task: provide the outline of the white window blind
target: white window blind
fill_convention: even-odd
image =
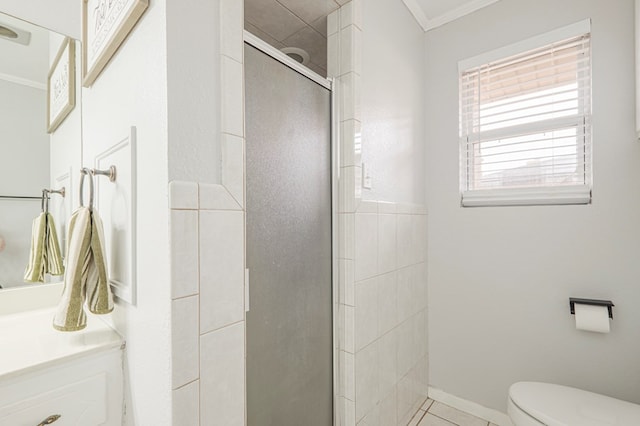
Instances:
[[[590,34],[586,32],[486,63],[460,70],[460,174],[463,206],[498,205],[562,204],[589,203],[591,198],[591,100]]]

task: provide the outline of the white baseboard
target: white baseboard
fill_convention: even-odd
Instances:
[[[490,422],[499,426],[514,426],[507,414],[501,412],[493,409],[488,408],[476,403],[450,394],[437,388],[429,387],[428,390],[428,394],[429,398],[470,414]]]

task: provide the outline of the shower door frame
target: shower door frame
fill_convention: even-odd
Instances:
[[[284,53],[247,31],[243,29],[243,42],[257,49],[263,53],[326,89],[330,92],[330,127],[331,189],[331,262],[332,294],[331,298],[332,326],[332,383],[333,393],[332,397],[333,419],[333,426],[340,426],[338,390],[340,373],[339,356],[339,326],[338,310],[339,302],[339,274],[338,249],[339,245],[338,220],[338,188],[340,164],[339,151],[339,124],[337,120],[339,116],[338,105],[338,87],[337,80],[333,78],[325,78],[291,58]],[[247,290],[245,310],[250,311],[250,280]],[[245,425],[248,407],[245,404]],[[245,384],[247,379],[245,357]],[[246,238],[246,214],[245,216],[245,240]],[[244,192],[246,195],[246,175]],[[246,399],[246,384],[245,386],[245,401]]]

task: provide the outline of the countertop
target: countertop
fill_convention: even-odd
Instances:
[[[48,308],[0,316],[0,380],[11,378],[66,362],[73,359],[111,349],[123,347],[124,341],[120,335],[98,317],[87,313],[87,326],[84,330],[73,332],[61,332],[54,329],[52,325],[55,308]]]

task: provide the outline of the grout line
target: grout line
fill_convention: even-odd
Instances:
[[[199,296],[199,292],[191,294],[190,294],[173,298],[170,300],[174,301],[181,300],[192,297],[197,296]]]
[[[202,337],[207,335],[230,327],[238,324],[241,323],[245,322],[244,318],[241,320],[239,320],[235,322],[216,328],[200,334],[199,337]]]
[[[187,386],[199,381],[200,379],[199,377],[186,383],[177,387],[172,389],[172,391],[180,390],[181,389]]]
[[[359,349],[354,348],[354,355],[360,352],[380,340],[385,336],[394,331],[408,321],[413,320],[415,316],[419,315],[423,311],[427,311],[427,308],[424,308],[412,314],[404,320],[400,322],[395,326],[389,330],[377,337],[366,345]],[[340,349],[347,353],[351,353],[344,349]],[[344,306],[350,306],[349,304]],[[424,312],[427,314],[429,312]]]
[[[447,422],[453,425],[459,426],[461,426],[456,423],[455,423],[450,420],[440,416],[433,413],[428,413],[431,415]]]
[[[420,423],[424,418],[427,412],[420,409],[419,409],[410,420],[409,424],[418,416],[420,416],[415,425],[418,426]]]
[[[426,259],[425,261],[420,261],[399,267],[395,269],[385,272],[377,273],[374,275],[359,280],[355,280],[354,282],[355,284],[370,280],[374,278],[379,277],[395,272],[401,271],[401,270],[416,266],[421,264],[425,264],[427,263]],[[350,260],[355,261],[355,259],[348,259],[344,258],[344,259],[340,258],[343,260]]]
[[[431,400],[431,402],[425,411],[428,412],[430,410],[434,403],[434,400],[430,398],[427,398],[427,401],[425,401],[425,403],[428,401]],[[424,402],[423,404],[424,407]]]

